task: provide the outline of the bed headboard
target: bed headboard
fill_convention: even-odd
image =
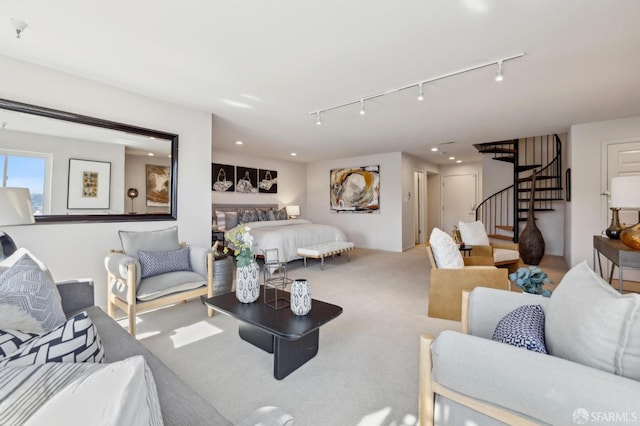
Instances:
[[[230,212],[236,211],[239,209],[253,208],[268,209],[275,209],[275,210],[279,209],[278,204],[212,204],[212,212],[211,210],[212,217],[215,217],[215,210],[219,211]]]

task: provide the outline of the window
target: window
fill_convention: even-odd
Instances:
[[[25,187],[29,189],[31,197],[33,211],[34,215],[39,215],[48,214],[49,210],[49,195],[46,189],[50,187],[48,180],[49,180],[47,171],[48,157],[43,154],[14,151],[4,151],[0,150],[0,186],[5,187]]]

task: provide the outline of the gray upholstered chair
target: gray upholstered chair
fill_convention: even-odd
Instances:
[[[214,258],[210,249],[183,245],[179,242],[177,226],[164,230],[139,232],[119,231],[122,250],[113,250],[105,257],[105,266],[107,270],[108,288],[108,313],[113,319],[116,306],[128,313],[130,334],[135,335],[136,313],[204,295],[213,297],[213,278]],[[213,310],[208,308],[208,317],[213,316]]]

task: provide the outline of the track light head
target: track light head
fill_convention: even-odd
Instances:
[[[418,101],[420,101],[424,100],[423,87],[423,83],[420,83],[419,86],[419,94],[417,98]]]
[[[503,76],[502,65],[502,61],[498,61],[497,64],[498,67],[497,72],[495,77],[495,81],[498,82],[499,82],[503,81],[504,77]]]
[[[318,126],[322,125],[321,116],[320,118],[320,113],[319,111],[315,114],[317,115],[317,119],[316,123]]]
[[[360,115],[365,115],[366,112],[364,106],[364,99],[361,99],[360,104],[361,106],[360,111]]]
[[[11,23],[16,32],[16,38],[20,39],[21,37],[21,33],[26,29],[27,25],[25,22],[12,18],[10,18]]]

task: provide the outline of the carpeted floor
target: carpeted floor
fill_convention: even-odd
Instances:
[[[423,245],[402,253],[355,249],[350,263],[345,255],[325,261],[325,270],[321,272],[319,261],[310,260],[306,269],[300,260],[289,264],[289,278],[305,278],[310,281],[314,298],[342,306],[343,314],[320,329],[320,348],[317,356],[280,382],[273,377],[273,356],[240,339],[238,335],[238,321],[221,313],[209,319],[201,302],[198,300],[138,315],[138,338],[171,368],[224,415],[234,422],[240,421],[253,410],[262,406],[276,405],[293,415],[297,425],[413,425],[417,423],[418,403],[418,346],[420,333],[435,335],[444,329],[460,330],[460,323],[427,317],[428,261]],[[552,265],[554,277],[566,270],[561,266]]]

